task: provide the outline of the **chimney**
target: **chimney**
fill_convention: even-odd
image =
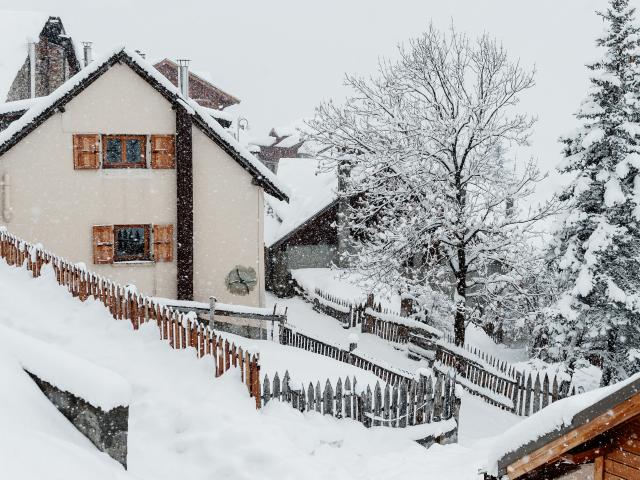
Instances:
[[[29,67],[30,79],[30,98],[36,98],[36,60],[35,41],[31,40],[28,44]]]
[[[91,45],[92,47],[92,42],[82,42],[83,46],[84,58],[84,65],[85,67],[89,65],[89,64],[92,60],[92,52]]]
[[[183,95],[187,98],[189,97],[189,64],[190,60],[186,59],[178,59],[178,87]]]

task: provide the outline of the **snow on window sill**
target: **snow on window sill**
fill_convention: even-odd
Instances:
[[[147,265],[154,265],[156,262],[153,260],[131,260],[127,261],[114,261],[112,265],[116,266],[120,265],[125,266],[138,265],[142,266]]]

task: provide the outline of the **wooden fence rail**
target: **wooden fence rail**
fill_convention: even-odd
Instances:
[[[213,361],[215,377],[219,376],[231,368],[240,368],[242,380],[247,386],[250,395],[256,399],[256,407],[260,408],[260,400],[259,354],[246,351],[218,335],[210,328],[199,323],[195,315],[186,315],[171,308],[160,304],[148,297],[84,269],[18,238],[0,228],[0,255],[8,265],[19,267],[25,266],[35,278],[40,276],[44,265],[50,265],[54,272],[57,283],[65,287],[73,296],[83,302],[91,297],[103,303],[115,320],[129,320],[134,330],[139,329],[141,325],[151,322],[158,326],[160,339],[166,340],[173,349],[193,348],[198,358],[210,357]]]
[[[434,368],[443,373],[453,370],[457,373],[457,381],[468,391],[483,398],[487,402],[521,416],[528,416],[556,401],[576,394],[575,387],[570,388],[570,380],[559,380],[557,374],[550,378],[546,371],[543,378],[538,371],[533,377],[531,371],[526,375],[507,364],[474,349],[465,350],[439,341],[436,348]]]
[[[300,332],[290,325],[284,323],[280,330],[280,343],[284,345],[289,345],[332,358],[341,362],[349,363],[365,370],[370,371],[386,382],[394,385],[404,381],[411,381],[415,378],[412,373],[398,369],[392,369],[389,367],[381,365],[370,359],[364,357],[355,351],[355,346],[352,345],[353,350],[346,350],[338,346],[329,344],[319,340]]]
[[[351,418],[362,423],[367,427],[376,426],[386,426],[398,428],[429,423],[436,423],[454,418],[457,424],[459,413],[460,400],[455,393],[455,378],[450,375],[426,376],[420,376],[418,380],[404,381],[395,385],[377,383],[372,391],[369,385],[359,393],[356,379],[346,378],[344,382],[340,378],[334,385],[327,379],[323,386],[319,381],[295,388],[290,385],[289,373],[287,371],[281,380],[277,372],[271,381],[267,375],[263,381],[262,399],[265,404],[272,400],[277,399],[290,404],[301,411],[314,411],[339,418]]]

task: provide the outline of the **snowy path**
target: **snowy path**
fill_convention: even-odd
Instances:
[[[360,326],[344,330],[340,322],[332,317],[315,311],[309,303],[298,297],[283,299],[267,294],[267,304],[271,309],[275,303],[289,308],[287,322],[297,327],[302,331],[319,340],[338,345],[345,349],[349,347],[349,336],[354,333],[358,335],[358,350],[368,357],[378,360],[413,373],[419,368],[428,366],[427,362],[418,362],[408,358],[405,345],[395,344],[371,334],[364,334],[360,332]]]
[[[475,403],[463,400],[461,445],[435,446],[427,450],[408,439],[406,429],[365,428],[359,423],[322,416],[314,412],[302,414],[277,401],[257,412],[235,370],[218,379],[212,378],[212,366],[208,360],[197,360],[191,350],[177,351],[158,339],[157,327],[148,323],[135,333],[127,321],[114,321],[101,304],[93,301],[79,302],[48,278],[31,279],[27,273],[0,263],[0,324],[37,338],[117,373],[132,384],[133,396],[130,408],[129,467],[125,477],[156,480],[227,478],[232,479],[370,479],[443,478],[454,480],[476,479],[478,466],[483,462],[484,448],[476,448],[486,431],[494,415],[491,409],[474,413]],[[40,477],[39,463],[11,454],[18,448],[38,458],[44,458],[25,438],[9,435],[0,437],[0,465],[17,480]],[[13,409],[2,412],[0,422],[5,426],[9,416],[16,416],[15,431],[23,424],[16,406],[24,403],[17,388],[8,396],[4,390],[0,406],[11,405]],[[86,473],[74,460],[80,453],[73,452],[67,459],[64,479],[75,480],[87,478]],[[0,368],[0,382],[16,383],[15,377],[27,378],[18,367],[8,372]],[[317,375],[325,375],[327,365],[316,364]],[[56,411],[41,412],[42,423]],[[468,420],[476,416],[485,416],[482,424]],[[0,355],[8,353],[0,337]],[[91,478],[115,478],[111,475],[97,475]],[[64,436],[50,441],[65,442]],[[33,408],[44,409],[43,402]],[[10,440],[10,447],[2,439]]]

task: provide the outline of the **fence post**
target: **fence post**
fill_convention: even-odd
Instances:
[[[210,295],[209,300],[209,326],[213,331],[214,327],[214,321],[216,305],[217,301],[216,297]]]

